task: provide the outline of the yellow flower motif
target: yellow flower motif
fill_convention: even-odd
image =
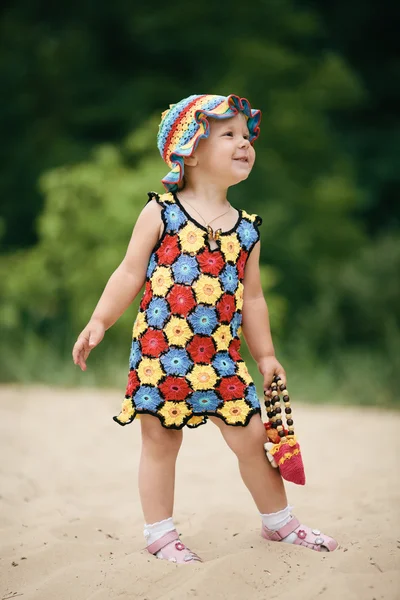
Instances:
[[[244,361],[243,362],[239,361],[238,363],[237,361],[237,375],[247,384],[253,383],[253,380]]]
[[[243,297],[244,287],[243,282],[239,281],[237,289],[235,293],[235,297],[237,310],[242,310],[243,306]]]
[[[137,370],[139,379],[142,384],[148,384],[156,386],[164,374],[159,358],[151,358],[145,357],[140,360]]]
[[[239,400],[232,400],[224,402],[223,408],[217,409],[217,411],[224,419],[226,423],[231,424],[241,423],[244,424],[251,409],[246,403],[243,398]]]
[[[240,251],[241,246],[238,237],[235,232],[227,236],[221,236],[221,250],[225,256],[226,260],[236,261]]]
[[[223,350],[228,350],[230,342],[233,338],[231,333],[230,326],[224,324],[220,325],[212,335],[213,339],[215,340],[218,351]]]
[[[193,286],[196,296],[198,302],[200,302],[213,305],[219,299],[223,292],[220,284],[217,278],[209,275],[202,274],[198,279]]]
[[[203,232],[191,222],[189,222],[179,231],[179,239],[181,247],[184,252],[197,252],[204,244],[204,232]]]
[[[135,413],[135,409],[132,404],[132,401],[129,399],[125,399],[122,404],[121,411],[117,418],[121,423],[126,423],[131,420]]]
[[[186,377],[190,382],[194,390],[204,390],[213,389],[217,381],[218,377],[217,373],[211,365],[204,365],[196,364],[191,372]]]
[[[136,318],[133,326],[132,335],[133,339],[135,339],[146,329],[148,325],[146,321],[145,313],[143,311],[139,311]]]
[[[188,422],[186,424],[190,427],[196,427],[206,422],[204,416],[192,416]]]
[[[172,316],[169,320],[164,330],[167,336],[169,344],[172,344],[184,347],[187,343],[193,336],[193,333],[186,319],[182,317]]]
[[[170,427],[177,427],[181,426],[184,420],[191,414],[191,410],[187,406],[185,402],[166,401],[162,407],[157,411],[157,414],[161,415],[164,419],[165,426]]]
[[[165,202],[174,203],[175,201],[171,192],[167,192],[160,195],[160,199]]]
[[[151,285],[153,292],[157,295],[161,296],[165,296],[170,288],[174,283],[170,267],[164,266],[158,266],[154,271],[151,277]]]
[[[255,221],[257,215],[256,214],[256,213],[249,214],[247,211],[243,210],[242,211],[242,216],[246,217],[249,220],[253,222],[254,221]]]

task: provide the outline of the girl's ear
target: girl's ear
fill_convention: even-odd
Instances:
[[[184,157],[184,165],[192,167],[197,165],[198,164],[198,160],[196,154],[194,154],[188,157]]]

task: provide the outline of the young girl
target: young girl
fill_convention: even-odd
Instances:
[[[259,269],[261,217],[233,207],[227,200],[227,189],[248,178],[255,161],[253,143],[259,134],[260,111],[251,108],[248,101],[237,96],[193,95],[179,102],[163,113],[158,135],[158,148],[170,171],[162,181],[168,193],[161,195],[152,192],[135,225],[126,255],[110,278],[89,322],[78,338],[73,350],[73,361],[85,371],[87,356],[145,286],[133,330],[129,378],[121,412],[113,419],[122,426],[141,416],[142,448],[139,469],[139,489],[145,521],[144,533],[148,551],[158,558],[180,563],[190,563],[202,560],[181,542],[173,522],[175,464],[182,440],[182,427],[194,428],[211,421],[218,426],[226,442],[238,458],[240,473],[253,498],[262,519],[262,535],[265,539],[302,545],[316,551],[334,551],[338,542],[318,531],[302,524],[292,515],[279,470],[270,466],[263,446],[267,440],[255,386],[240,353],[241,331],[263,377],[264,395],[269,396],[272,379],[277,374],[285,383],[285,372],[275,356],[270,330],[268,311],[261,287]]]

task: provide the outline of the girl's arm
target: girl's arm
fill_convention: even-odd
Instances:
[[[246,264],[243,283],[244,285],[242,315],[242,330],[251,355],[257,363],[259,370],[264,378],[264,390],[268,390],[272,382],[274,375],[279,375],[285,385],[286,383],[286,376],[283,368],[276,358],[270,328],[268,308],[263,293],[261,282],[259,265],[260,249],[260,240],[253,247]]]
[[[82,370],[86,370],[86,360],[91,350],[103,339],[105,331],[113,325],[133,301],[144,284],[150,255],[160,236],[160,231],[163,226],[161,218],[161,208],[154,199],[145,205],[135,224],[125,257],[109,279],[88,324],[78,337],[72,352],[74,363],[80,366]]]

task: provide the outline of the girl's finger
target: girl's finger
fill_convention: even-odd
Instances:
[[[284,370],[283,371],[282,367],[279,367],[276,372],[277,377],[282,381],[283,384],[286,388],[286,376]]]
[[[83,351],[80,353],[79,360],[79,365],[82,371],[85,371],[87,367],[86,364],[86,357],[84,352]]]
[[[264,388],[270,389],[273,379],[274,373],[272,370],[271,373],[266,374],[268,375],[264,375]]]
[[[79,336],[73,348],[72,354],[73,354],[74,361],[77,361],[78,357],[84,347],[86,341],[84,338],[80,337]]]

